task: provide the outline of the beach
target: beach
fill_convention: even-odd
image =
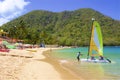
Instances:
[[[79,78],[75,75],[71,73],[73,72],[70,72],[60,65],[57,61],[53,60],[50,60],[50,58],[45,56],[46,55],[43,55],[43,52],[51,50],[51,48],[36,48],[32,49],[22,49],[24,50],[14,49],[10,50],[10,52],[8,53],[0,53],[0,80],[83,80]],[[48,54],[49,53],[44,53],[44,54]]]

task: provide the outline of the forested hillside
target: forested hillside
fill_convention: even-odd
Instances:
[[[104,45],[120,45],[120,21],[115,20],[109,17],[104,15],[99,12],[92,9],[86,8],[82,8],[84,9],[81,9],[73,11],[66,11],[57,13],[48,11],[38,10],[33,11],[26,14],[12,21],[7,23],[0,27],[5,31],[9,32],[9,37],[20,39],[22,39],[27,43],[38,44],[42,42],[43,42],[46,44],[54,44],[72,46],[82,46],[89,45],[90,36],[92,24],[92,20],[90,19],[94,18],[100,23],[102,32],[103,34],[103,39]]]

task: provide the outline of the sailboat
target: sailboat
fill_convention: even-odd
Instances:
[[[88,51],[87,59],[83,59],[80,61],[92,62],[105,63],[110,63],[111,61],[110,60],[105,58],[103,55],[103,43],[101,29],[99,23],[93,19],[91,32],[90,43]],[[100,59],[95,59],[98,58]]]

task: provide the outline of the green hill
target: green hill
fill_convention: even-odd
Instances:
[[[91,18],[95,18],[100,24],[102,29],[104,46],[105,45],[120,45],[120,25],[120,21],[116,20],[104,15],[99,12],[89,8],[85,8],[81,9],[73,11],[65,11],[57,13],[48,11],[38,10],[33,11],[26,14],[8,23],[3,25],[2,28],[10,34],[9,36],[13,38],[24,39],[26,43],[30,43],[34,44],[43,42],[47,44],[56,44],[60,45],[77,46],[82,46],[89,45],[89,42],[91,30],[92,22]]]

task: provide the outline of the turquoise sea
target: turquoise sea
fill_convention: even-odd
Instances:
[[[106,46],[108,47],[104,47],[104,56],[111,60],[113,62],[111,63],[92,63],[82,62],[78,62],[76,58],[77,54],[77,52],[81,51],[80,52],[84,55],[81,56],[81,58],[87,58],[88,49],[87,47],[71,48],[66,48],[57,50],[53,50],[51,54],[52,57],[58,59],[60,63],[61,63],[63,67],[67,69],[78,76],[79,76],[85,80],[120,80],[120,46]]]

